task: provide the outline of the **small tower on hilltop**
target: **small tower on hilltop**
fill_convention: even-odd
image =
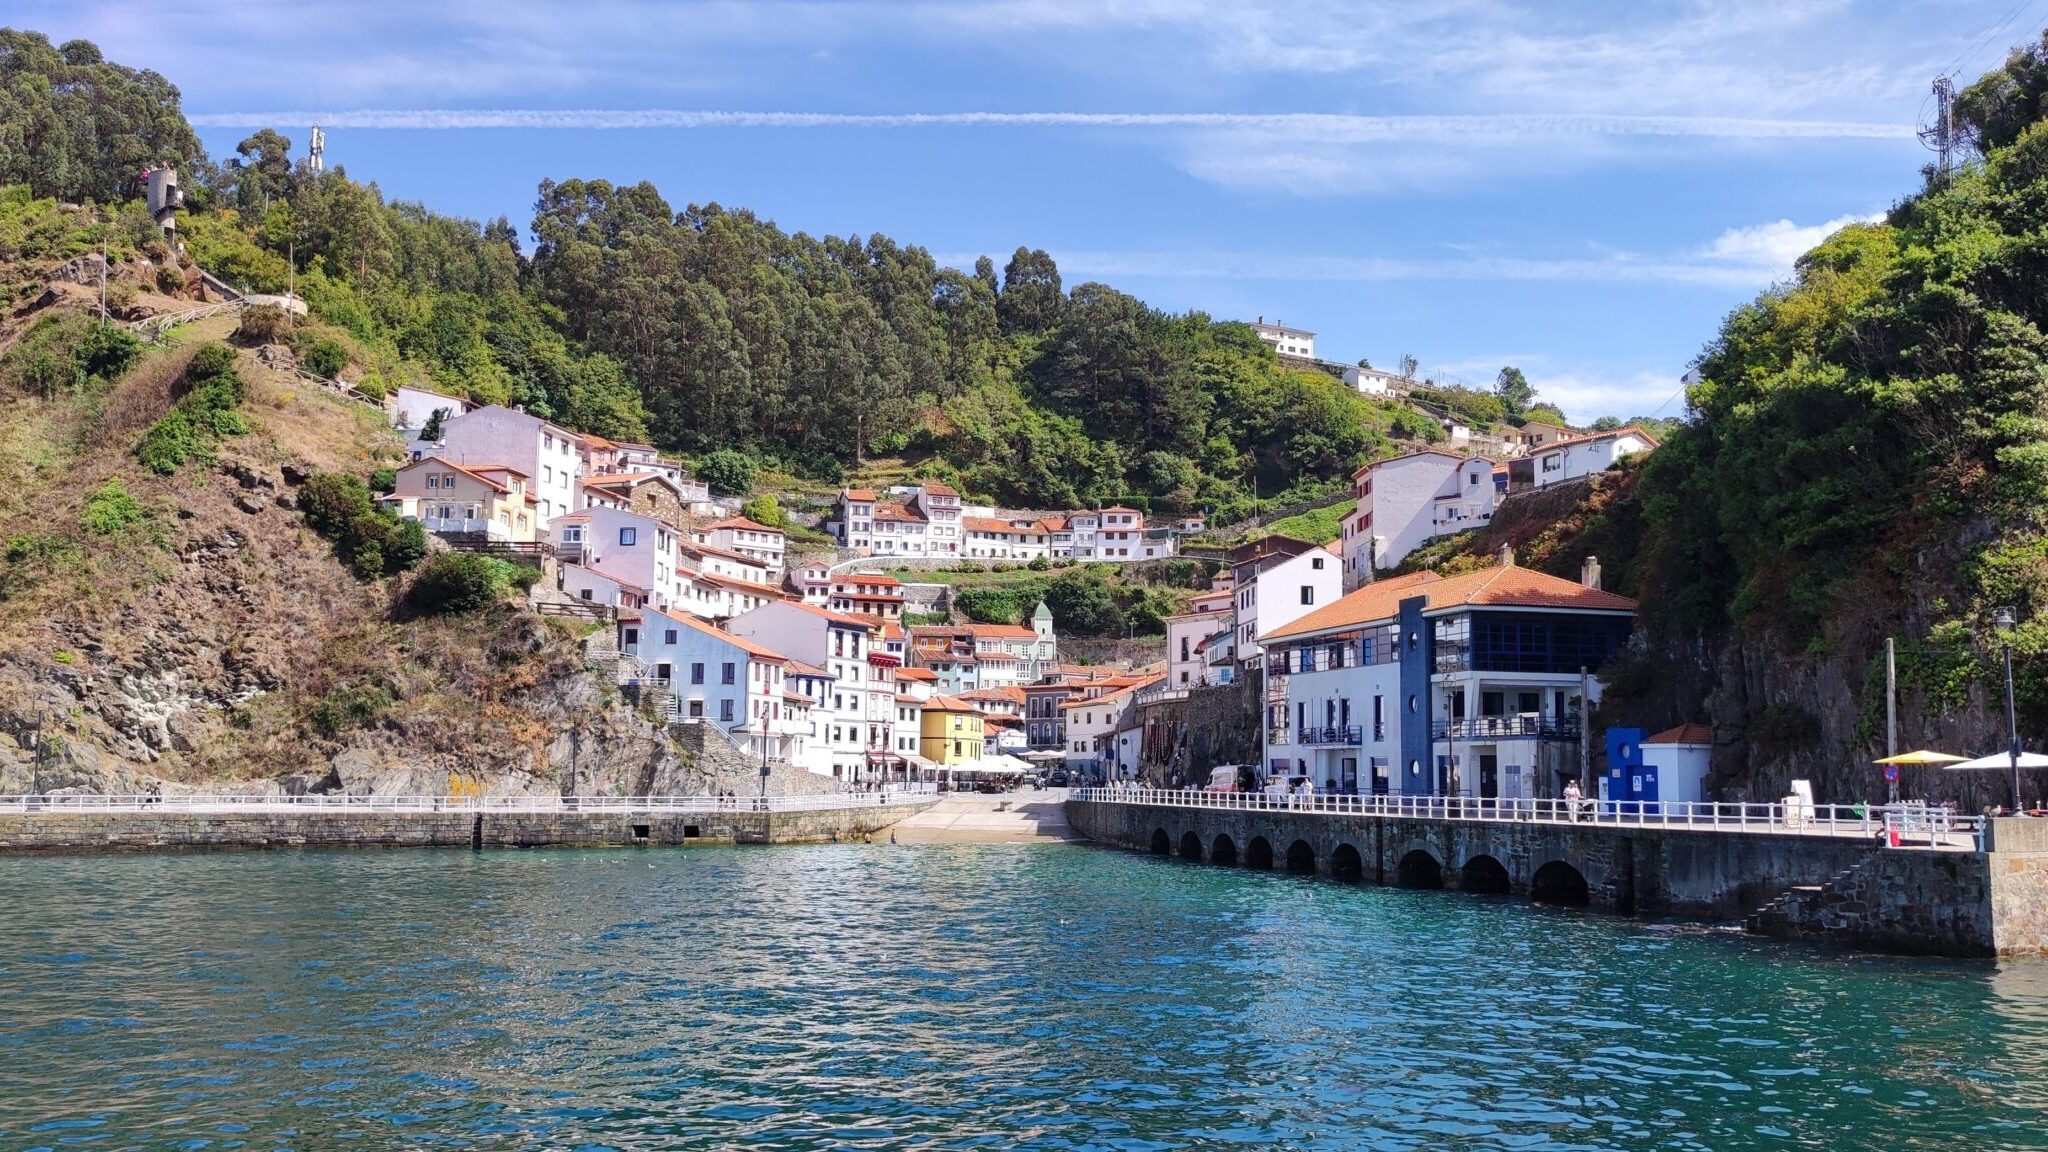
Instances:
[[[1033,654],[1034,678],[1046,676],[1058,662],[1058,652],[1053,613],[1042,599],[1037,605],[1031,617],[1032,628],[1036,637]]]

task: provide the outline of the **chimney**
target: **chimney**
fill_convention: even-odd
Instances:
[[[1503,544],[1500,548],[1498,554],[1499,566],[1504,567],[1513,567],[1515,563],[1515,556],[1511,545]]]
[[[1596,556],[1588,555],[1582,563],[1581,583],[1584,587],[1597,590],[1601,588],[1601,569],[1600,564]]]

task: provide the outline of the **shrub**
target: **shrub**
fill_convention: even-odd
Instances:
[[[784,514],[776,497],[765,494],[744,502],[740,513],[748,519],[770,527],[781,527],[784,523]]]
[[[287,338],[291,326],[289,317],[283,308],[267,304],[243,308],[236,334],[238,338],[249,344],[267,344],[280,342]]]
[[[157,289],[163,294],[174,294],[183,290],[187,284],[182,269],[170,264],[163,264],[157,268],[154,276]]]
[[[307,717],[310,726],[321,736],[331,739],[346,731],[370,726],[378,721],[395,703],[390,692],[376,683],[357,683],[342,686],[329,693],[313,706]]]
[[[374,470],[368,481],[368,486],[371,491],[377,493],[389,493],[395,489],[396,477],[396,468],[386,466]]]
[[[82,527],[89,533],[101,536],[114,536],[147,518],[147,510],[126,490],[119,478],[110,478],[88,499],[81,517]]]
[[[297,502],[308,525],[335,543],[337,554],[360,579],[374,579],[412,569],[426,555],[425,531],[417,521],[403,520],[372,502],[368,484],[351,474],[321,473],[308,478],[301,488]]]
[[[1026,566],[1030,571],[1047,571],[1053,566],[1046,555],[1040,555],[1033,558]]]
[[[722,449],[711,453],[702,459],[697,470],[697,478],[701,480],[715,493],[727,495],[741,495],[751,490],[756,478],[756,467],[752,457],[730,449]]]
[[[454,615],[480,611],[499,601],[506,593],[509,583],[505,569],[511,566],[471,553],[449,552],[437,556],[422,566],[407,592],[406,601],[411,608],[424,615]]]
[[[312,341],[299,351],[300,363],[306,370],[327,378],[336,378],[349,365],[350,357],[343,344],[331,338],[320,338]]]

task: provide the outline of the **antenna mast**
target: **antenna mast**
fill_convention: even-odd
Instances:
[[[1936,154],[1935,171],[1945,175],[1954,170],[1963,151],[1968,146],[1968,130],[1957,124],[1954,107],[1956,95],[1952,79],[1946,75],[1935,78],[1932,85],[1933,111],[1931,117],[1920,126],[1917,133],[1921,141]]]

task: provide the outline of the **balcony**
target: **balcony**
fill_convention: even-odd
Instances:
[[[1362,744],[1362,727],[1358,725],[1345,725],[1341,726],[1313,727],[1302,728],[1297,742],[1303,745],[1332,745],[1355,746]]]
[[[1580,735],[1580,722],[1577,716],[1557,717],[1534,713],[1506,716],[1491,716],[1433,722],[1431,735],[1433,740],[1475,740],[1532,738],[1546,740],[1577,740]]]

